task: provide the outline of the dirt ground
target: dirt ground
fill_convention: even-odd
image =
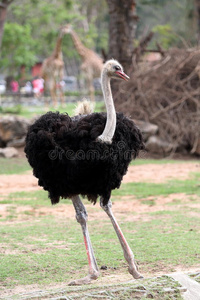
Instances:
[[[200,163],[189,162],[181,163],[178,162],[173,164],[152,164],[133,166],[129,166],[128,173],[124,176],[123,183],[134,182],[146,182],[159,183],[174,179],[186,180],[191,172],[200,172]],[[16,175],[0,175],[0,195],[3,195],[19,191],[32,191],[42,189],[37,185],[37,180],[32,174],[32,170],[24,174]]]
[[[190,162],[180,163],[176,162],[178,163],[170,164],[172,163],[166,164],[153,164],[134,166],[130,166],[127,173],[124,177],[123,183],[124,182],[126,183],[131,182],[144,182],[161,183],[169,180],[176,179],[184,180],[188,178],[190,173],[193,172],[200,172],[200,162],[198,163]]]
[[[168,195],[167,197],[163,196],[150,197],[144,200],[147,201],[153,201],[155,204],[142,203],[142,199],[139,201],[132,196],[125,196],[121,197],[120,201],[114,201],[113,206],[113,210],[117,219],[126,221],[136,221],[140,220],[144,222],[148,221],[154,217],[146,213],[151,212],[165,210],[176,210],[179,206],[179,200],[188,202],[191,197],[191,195],[179,194]],[[186,161],[185,163],[179,162],[171,164],[150,164],[135,166],[130,166],[128,171],[123,180],[124,183],[133,182],[146,182],[161,183],[173,179],[186,180],[191,172],[200,172],[200,163]],[[37,179],[33,176],[31,171],[18,175],[0,175],[0,199],[12,192],[25,191],[35,191],[41,189],[37,183]],[[16,206],[17,218],[12,222],[20,222],[25,220],[25,218],[35,217],[43,215],[56,215],[62,218],[66,218],[66,204],[61,203],[58,205],[53,207],[49,206],[42,207],[35,209],[31,206]],[[106,270],[101,272],[103,276],[98,280],[98,284],[121,282],[127,281],[131,279],[129,274],[124,275],[123,272],[120,277],[119,273],[110,275]],[[90,220],[94,220],[100,217],[102,219],[107,219],[106,213],[87,202],[86,207]],[[1,217],[6,217],[9,212],[8,208],[13,204],[0,205],[0,213]],[[75,214],[73,206],[69,203],[67,210],[67,217],[75,219]],[[24,292],[24,287],[17,286],[12,292],[12,294],[17,293]],[[166,273],[160,264],[155,271],[157,275]],[[176,271],[182,272],[187,271],[181,266],[177,266]],[[188,205],[200,208],[200,204],[190,202]],[[29,291],[37,290],[37,285],[29,286]],[[149,270],[149,273],[143,274],[146,277],[150,276],[153,270]],[[196,271],[200,265],[195,268],[188,271]],[[5,291],[5,295],[11,294],[11,291]],[[29,210],[32,214],[23,214]],[[167,205],[171,202],[175,202],[171,206]],[[131,213],[137,210],[137,214]],[[57,288],[56,284],[53,288]],[[198,196],[192,196],[194,198]]]
[[[163,165],[151,164],[135,166],[130,166],[127,173],[124,177],[123,181],[124,183],[133,182],[149,182],[158,183],[165,182],[172,179],[186,180],[191,172],[200,172],[200,163],[189,162],[181,163],[178,162],[173,164],[165,164]],[[155,205],[149,205],[149,203],[142,203],[133,197],[135,195],[127,196],[122,196],[120,200],[113,203],[113,208],[117,217],[123,217],[124,220],[131,221],[138,221],[136,220],[148,221],[151,217],[145,213],[165,210],[168,203],[181,200],[181,201],[188,200],[192,195],[178,194],[174,194],[166,196],[147,197],[146,201],[153,201]],[[31,171],[29,171],[24,174],[16,175],[0,175],[0,199],[12,192],[41,190],[42,188],[38,186],[37,179],[33,176]],[[59,205],[46,207],[46,206],[35,209],[31,206],[17,206],[16,209],[17,217],[14,221],[21,221],[28,216],[23,212],[28,211],[35,217],[43,215],[55,215],[59,217],[66,217],[66,204],[59,203]],[[102,219],[107,219],[107,217],[101,209],[97,210],[95,206],[91,205],[88,201],[86,205],[90,220],[94,220],[99,217]],[[0,213],[1,217],[6,217],[9,213],[9,208],[13,204],[0,205]],[[75,215],[73,207],[70,202],[67,208],[67,217],[74,219]],[[167,209],[176,210],[179,206],[178,202],[176,205],[171,206],[167,206]],[[137,214],[127,214],[131,211],[137,211]],[[190,205],[196,205],[191,203]]]

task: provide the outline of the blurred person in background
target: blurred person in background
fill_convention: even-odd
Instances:
[[[39,98],[40,98],[44,91],[44,81],[41,77],[37,76],[32,82],[34,97]]]
[[[13,78],[13,79],[10,84],[11,84],[11,87],[12,93],[17,93],[19,90],[19,85],[17,81]]]

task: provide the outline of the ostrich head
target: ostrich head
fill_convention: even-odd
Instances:
[[[118,79],[122,79],[126,81],[128,81],[130,79],[129,76],[124,73],[123,68],[119,62],[113,59],[112,59],[110,60],[109,60],[105,63],[103,68],[102,75],[103,77],[103,74],[107,74],[108,77]]]

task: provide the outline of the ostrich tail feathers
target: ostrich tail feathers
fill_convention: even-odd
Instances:
[[[77,115],[85,115],[90,114],[94,112],[94,104],[89,101],[88,100],[84,98],[83,100],[78,102],[74,112],[76,116]]]

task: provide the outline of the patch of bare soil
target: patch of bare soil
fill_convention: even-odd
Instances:
[[[123,180],[124,183],[133,182],[145,182],[160,183],[164,182],[168,180],[176,179],[183,180],[188,179],[190,173],[193,172],[200,172],[200,163],[188,162],[184,162],[186,163],[162,164],[161,165],[151,164],[134,166],[130,166],[128,171]]]
[[[119,212],[121,207],[121,212],[125,213],[130,212],[135,212],[140,215],[141,214],[149,213],[152,212],[168,210],[169,211],[174,211],[178,209],[183,206],[184,202],[186,207],[200,208],[200,203],[193,203],[193,201],[197,200],[199,196],[191,195],[187,195],[183,193],[175,193],[177,194],[173,194],[165,196],[159,195],[161,196],[151,196],[147,198],[138,200],[139,199],[133,199],[132,196],[125,196],[121,197],[121,201],[117,202],[116,202],[114,207],[117,206]]]
[[[138,221],[147,222],[157,217],[148,213],[159,211],[174,211],[179,210],[185,202],[185,208],[196,208],[200,209],[200,203],[194,202],[197,200],[197,196],[193,195],[188,195],[181,193],[179,194],[173,194],[166,196],[156,196],[156,198],[152,196],[144,199],[137,199],[133,196],[125,196],[121,197],[120,201],[113,201],[113,211],[115,215],[118,220],[132,222]],[[71,219],[75,220],[75,213],[74,208],[69,199],[69,204],[62,204],[62,202],[55,206],[33,207],[28,205],[22,206],[23,205],[14,206],[11,204],[6,204],[0,205],[0,217],[5,218],[12,214],[12,209],[14,209],[14,219],[6,221],[7,223],[20,222],[26,221],[31,219],[35,219],[41,216],[48,216],[52,215],[57,217],[61,219]],[[85,206],[88,213],[88,220],[93,221],[99,219],[104,220],[108,220],[107,214],[101,209],[98,202],[95,206],[88,202],[85,202]],[[188,212],[191,216],[200,217],[200,212]]]
[[[190,200],[194,196],[182,194],[173,194],[166,197],[164,196],[149,197],[145,199],[145,203],[142,199],[139,200],[134,198],[134,196],[123,196],[120,201],[113,202],[113,209],[115,212],[117,218],[121,218],[125,221],[138,221],[136,220],[148,221],[154,217],[146,213],[165,210],[175,210],[180,207],[179,203],[187,202],[187,205],[193,206],[198,204],[193,204]],[[130,166],[128,171],[122,182],[164,182],[171,179],[188,179],[190,172],[196,172],[200,171],[200,164],[192,162],[186,162],[184,163],[179,163],[160,165],[152,164],[136,166]],[[32,217],[38,217],[44,215],[55,215],[61,218],[75,218],[75,214],[74,209],[69,199],[69,205],[60,203],[59,205],[51,207],[43,207],[35,208],[31,206],[17,206],[15,209],[15,219],[12,221],[21,221],[29,219]],[[32,191],[40,189],[42,188],[38,186],[37,179],[33,176],[31,170],[25,174],[15,175],[0,175],[0,201],[3,195],[6,195],[12,192],[21,191]],[[107,219],[107,215],[99,207],[98,203],[94,206],[87,202],[86,201],[86,206],[89,216],[89,220],[94,220],[98,218]],[[12,209],[13,205],[11,204],[0,205],[0,216],[3,218],[7,217]],[[171,203],[174,205],[169,205]],[[195,213],[199,215],[198,212]]]
[[[13,192],[24,191],[32,191],[36,190],[41,189],[38,185],[38,180],[32,175],[32,171],[30,171],[23,174],[4,175],[0,175],[0,195],[6,195]]]
[[[184,180],[188,178],[191,172],[200,172],[200,163],[188,162],[183,163],[165,164],[160,165],[152,164],[134,166],[130,166],[127,173],[124,177],[123,181],[124,183],[133,182],[151,182],[158,183],[173,179],[177,179]],[[42,188],[38,186],[38,180],[32,174],[32,170],[24,174],[14,175],[0,175],[0,195],[4,194],[3,195],[19,191],[32,191],[37,190]]]

